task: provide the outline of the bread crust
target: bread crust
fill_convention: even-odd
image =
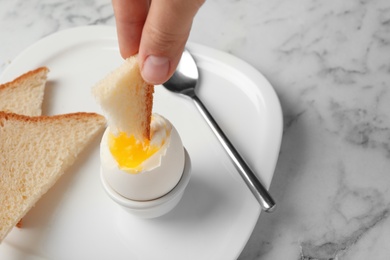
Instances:
[[[48,73],[49,71],[50,70],[46,67],[39,67],[39,68],[29,71],[19,76],[13,80],[9,82],[3,83],[5,84],[0,84],[0,91],[7,88],[17,87],[22,81],[26,80],[31,77],[31,76],[36,75],[42,72]]]
[[[150,128],[151,122],[151,118],[153,106],[153,101],[154,85],[146,85],[146,93],[145,104],[146,114],[148,118],[147,123],[144,127],[144,134],[143,134],[145,139],[149,140],[151,139]]]
[[[60,119],[73,118],[77,117],[78,119],[82,119],[86,118],[95,117],[101,122],[105,122],[105,118],[101,115],[96,113],[90,112],[77,112],[73,113],[63,114],[48,116],[43,115],[39,116],[28,116],[14,113],[10,112],[0,111],[0,126],[4,126],[3,125],[4,120],[8,120],[13,119],[20,121],[29,122],[52,121],[56,121]]]

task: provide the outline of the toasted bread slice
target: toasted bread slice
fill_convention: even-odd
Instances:
[[[41,67],[34,70],[28,72],[18,77],[12,81],[4,84],[0,84],[0,111],[4,111],[11,112],[24,115],[33,116],[37,116],[41,115],[42,111],[42,105],[44,94],[45,86],[49,69],[45,67]]]
[[[0,111],[11,112],[31,116],[39,116],[42,112],[42,105],[47,77],[49,70],[47,67],[40,67],[36,69],[23,74],[12,81],[0,85]],[[22,219],[15,225],[20,228],[22,227]]]
[[[137,57],[133,56],[125,60],[123,64],[104,78],[94,86],[93,93],[106,115],[110,129],[115,133],[124,132],[129,136],[134,135],[135,138],[141,141],[145,139],[150,139],[150,127],[153,99],[154,86],[146,83],[141,76],[138,64]]]
[[[74,163],[77,156],[99,131],[105,127],[105,117],[92,113],[77,113],[64,115],[31,117],[10,113],[0,112],[0,242],[29,210],[55,183],[70,165]]]

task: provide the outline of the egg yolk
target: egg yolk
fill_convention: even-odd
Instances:
[[[134,136],[128,136],[122,132],[116,136],[110,133],[108,140],[110,150],[112,155],[116,160],[120,168],[124,170],[129,169],[132,170],[128,172],[137,172],[142,170],[141,164],[159,150],[160,147],[150,145],[150,141],[146,139],[142,142],[138,141]]]

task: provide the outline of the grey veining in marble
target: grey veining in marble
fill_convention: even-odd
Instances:
[[[0,18],[1,46],[0,69],[2,69],[21,51],[40,39],[48,35],[63,29],[84,25],[103,24],[115,25],[111,2],[106,0],[83,0],[77,1],[47,0],[15,1],[3,0],[0,4]]]
[[[256,0],[239,1],[235,0],[208,0],[200,11],[194,22],[190,40],[231,53],[247,61],[264,74],[274,86],[282,104],[285,124],[280,156],[270,190],[279,205],[274,214],[261,214],[253,233],[240,256],[239,260],[273,260],[278,259],[329,260],[390,259],[390,125],[390,0],[331,0],[327,1],[309,0],[278,0],[274,1]],[[14,57],[26,47],[43,37],[61,29],[88,24],[115,24],[110,0],[44,0],[18,1],[2,0],[0,4],[0,71],[4,69]]]

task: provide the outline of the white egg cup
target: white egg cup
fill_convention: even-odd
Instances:
[[[191,171],[191,161],[187,151],[184,148],[184,167],[182,175],[179,181],[175,187],[170,191],[164,195],[158,198],[150,200],[142,201],[132,200],[125,197],[121,195],[112,188],[106,180],[102,171],[101,172],[101,180],[103,187],[105,191],[111,199],[121,206],[128,212],[135,216],[142,218],[155,218],[163,215],[167,213],[173,209],[177,205],[181,199],[190,179]]]

